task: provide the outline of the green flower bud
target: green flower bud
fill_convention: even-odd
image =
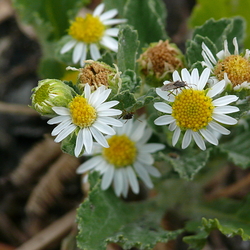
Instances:
[[[164,42],[160,40],[158,43],[151,43],[149,47],[145,50],[143,54],[141,54],[139,60],[138,58],[139,67],[141,74],[144,75],[145,81],[148,85],[156,87],[161,86],[163,81],[170,80],[172,76],[172,72],[182,69],[184,66],[184,57],[182,53],[175,44],[169,43],[168,40],[164,41]]]
[[[75,94],[74,90],[63,82],[59,80],[55,79],[46,79],[38,82],[38,86],[32,90],[33,92],[32,96],[31,97],[32,101],[32,105],[31,107],[33,108],[42,115],[55,115],[55,113],[52,109],[52,107],[58,106],[59,107],[67,107],[69,102],[70,102]]]

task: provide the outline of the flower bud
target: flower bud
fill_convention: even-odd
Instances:
[[[150,45],[140,57],[138,60],[140,72],[145,76],[145,80],[147,84],[154,87],[161,86],[163,81],[172,79],[171,78],[173,71],[178,70],[184,67],[184,57],[182,53],[175,44],[169,43],[167,39],[164,43],[161,39],[158,43],[151,43]]]
[[[31,97],[32,101],[32,105],[31,107],[33,108],[42,115],[53,115],[56,113],[51,108],[56,106],[63,107],[67,107],[69,102],[70,102],[75,94],[74,90],[63,82],[59,80],[55,79],[46,79],[38,82],[38,86],[32,90],[34,92],[33,93]]]

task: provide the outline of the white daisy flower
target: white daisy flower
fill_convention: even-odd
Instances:
[[[74,64],[80,62],[81,66],[83,66],[86,59],[88,50],[90,50],[90,54],[92,59],[96,61],[101,57],[99,47],[104,47],[116,52],[117,52],[118,48],[118,42],[113,38],[118,36],[119,28],[109,28],[109,26],[126,22],[126,19],[111,19],[118,14],[117,9],[113,9],[108,11],[101,14],[103,11],[105,6],[103,2],[102,4],[98,5],[92,14],[87,14],[86,17],[76,17],[75,21],[71,23],[71,26],[69,27],[68,34],[73,38],[63,46],[60,53],[63,54],[69,51],[74,48],[73,53],[73,57],[72,59]]]
[[[86,153],[91,153],[93,145],[93,138],[102,146],[106,148],[109,147],[108,143],[103,134],[110,135],[114,135],[115,131],[110,125],[119,127],[123,125],[122,122],[109,116],[116,116],[122,113],[120,110],[110,108],[120,103],[117,101],[113,101],[105,102],[111,92],[111,88],[105,90],[105,86],[101,86],[91,94],[90,86],[86,83],[84,90],[84,96],[80,95],[75,96],[69,104],[68,108],[62,107],[55,107],[51,108],[59,115],[49,120],[48,119],[48,124],[59,124],[52,131],[52,136],[56,136],[55,142],[60,142],[73,132],[77,133],[76,145],[74,149],[75,156],[79,156],[84,146]]]
[[[224,79],[226,83],[231,85],[235,91],[243,88],[250,89],[250,63],[249,58],[250,52],[247,48],[244,56],[239,53],[238,43],[236,38],[233,39],[233,44],[235,48],[233,55],[229,52],[227,39],[224,42],[224,49],[217,53],[215,58],[209,48],[202,42],[202,55],[204,59],[202,65],[208,68],[212,71],[213,76],[211,77],[216,84],[219,81]]]
[[[139,185],[137,176],[143,181],[148,188],[152,188],[153,186],[150,176],[159,177],[161,173],[153,166],[154,162],[154,159],[151,154],[166,147],[162,144],[156,143],[146,143],[151,136],[152,132],[151,128],[146,128],[146,121],[140,118],[140,121],[126,120],[122,128],[114,128],[117,135],[109,136],[107,140],[110,147],[108,148],[99,147],[95,148],[95,156],[89,160],[85,162],[77,169],[77,173],[81,174],[90,170],[93,171],[99,171],[102,176],[101,189],[106,190],[113,183],[115,194],[118,196],[122,195],[126,197],[128,193],[129,187],[131,187],[132,191],[137,194],[139,193]]]
[[[176,70],[173,74],[173,81],[183,81],[188,85],[185,88],[177,89],[175,93],[171,91],[164,91],[160,88],[156,89],[157,94],[162,98],[168,102],[168,104],[164,102],[158,102],[153,105],[158,110],[167,114],[157,118],[154,122],[157,125],[169,125],[169,130],[174,131],[172,141],[173,146],[175,146],[181,135],[181,131],[185,132],[183,137],[182,144],[183,149],[187,148],[193,138],[200,149],[205,150],[206,148],[204,139],[212,144],[217,145],[218,141],[217,136],[213,132],[215,131],[221,134],[227,135],[231,132],[220,124],[232,125],[236,124],[237,120],[227,115],[225,115],[239,111],[238,107],[230,106],[228,104],[237,100],[239,98],[234,95],[229,95],[221,97],[217,99],[212,98],[221,93],[225,87],[225,80],[222,80],[208,89],[204,90],[210,75],[210,69],[205,68],[200,77],[197,69],[192,70],[191,75],[186,68],[181,70],[181,77]]]

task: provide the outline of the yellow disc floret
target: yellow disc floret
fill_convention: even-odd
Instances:
[[[212,115],[214,107],[212,103],[212,99],[206,96],[204,90],[184,89],[181,93],[176,96],[172,108],[173,110],[172,115],[176,120],[177,126],[185,130],[190,129],[194,131],[197,131],[207,126],[212,119]]]
[[[107,161],[109,163],[113,165],[117,168],[119,168],[127,166],[132,164],[135,160],[137,154],[137,150],[134,142],[129,139],[127,135],[115,135],[113,136],[107,140],[109,145],[109,148],[104,148],[103,151],[103,156]]]
[[[105,27],[98,17],[95,17],[90,14],[87,14],[85,18],[80,17],[76,17],[75,21],[73,22],[72,23],[69,29],[68,33],[74,38],[79,41],[81,41],[88,44],[92,43],[96,43],[100,41],[104,33]]]
[[[228,79],[232,82],[233,86],[236,86],[246,81],[250,83],[250,64],[249,60],[248,60],[243,57],[239,55],[230,55],[223,60],[218,62],[218,63],[215,67],[214,73],[218,78],[220,80],[224,79],[224,73],[228,73],[227,74]]]
[[[97,114],[95,108],[88,104],[88,103],[87,99],[82,96],[77,96],[70,102],[69,107],[71,114],[72,118],[72,122],[76,125],[82,128],[90,127],[93,124],[97,117]]]

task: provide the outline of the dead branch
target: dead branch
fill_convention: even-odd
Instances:
[[[52,244],[58,242],[68,234],[74,224],[76,213],[76,209],[74,209],[68,213],[61,218],[54,222],[46,228],[45,229],[41,231],[29,240],[22,245],[15,249],[18,250],[41,250],[46,249]]]
[[[13,104],[2,102],[0,102],[0,112],[3,113],[11,114],[24,115],[35,116],[39,116],[39,113],[34,110],[26,105],[18,104]]]
[[[36,174],[40,172],[43,168],[47,167],[49,163],[54,160],[57,156],[61,154],[60,144],[55,143],[51,137],[47,136],[44,140],[31,149],[22,159],[20,164],[16,169],[10,176],[10,180],[14,185],[19,187],[23,185],[26,185],[29,181],[33,179]]]
[[[50,170],[46,173],[38,184],[33,191],[30,196],[26,206],[26,211],[30,214],[32,214],[40,217],[46,213],[47,209],[53,205],[58,197],[60,197],[64,189],[64,182],[73,178],[76,174],[76,168],[79,166],[80,162],[76,157],[66,154],[61,153],[61,155],[54,164],[50,166]]]

